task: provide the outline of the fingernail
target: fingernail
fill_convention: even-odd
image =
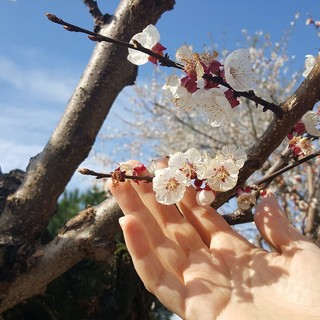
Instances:
[[[120,227],[121,225],[121,228],[124,223],[125,217],[123,216],[121,217],[120,217],[118,221],[119,221]]]

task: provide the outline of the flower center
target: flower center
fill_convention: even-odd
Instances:
[[[181,170],[187,177],[191,179],[195,179],[196,177],[196,173],[195,168],[193,164],[185,162],[184,166]]]
[[[223,182],[225,182],[226,178],[231,175],[229,173],[224,167],[224,166],[219,167],[221,168],[216,169],[216,177]]]
[[[170,191],[177,189],[180,184],[180,182],[174,177],[167,179],[165,183],[165,188],[168,190],[172,190]]]

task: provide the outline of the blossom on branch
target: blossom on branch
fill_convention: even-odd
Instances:
[[[176,106],[180,107],[184,110],[188,112],[190,112],[193,108],[195,106],[195,102],[191,93],[183,86],[182,85],[180,79],[175,75],[171,75],[168,79],[166,83],[163,87],[164,93]]]
[[[311,141],[306,137],[297,136],[293,136],[293,137],[289,142],[289,147],[291,151],[292,149],[293,154],[298,157],[299,156],[307,156],[312,153],[313,147]]]
[[[185,192],[186,188],[189,183],[189,179],[181,171],[169,167],[161,169],[155,170],[155,176],[153,179],[153,189],[156,194],[156,199],[160,204],[170,205],[180,201],[182,199]]]
[[[251,190],[244,190],[239,189],[238,191],[237,204],[239,209],[243,210],[247,210],[251,208],[252,208],[253,205],[256,204],[256,199],[255,195],[251,192]]]
[[[202,161],[200,152],[195,148],[191,148],[184,152],[185,153],[180,152],[170,155],[169,161],[168,162],[168,166],[173,169],[177,169],[184,173],[188,179],[195,179],[197,175],[197,171],[202,165]]]
[[[250,53],[248,49],[238,49],[229,54],[226,58],[224,62],[224,73],[226,82],[231,86],[233,90],[240,92],[248,91],[253,89],[255,78],[255,73],[253,72]]]
[[[244,150],[233,145],[229,146],[224,146],[215,158],[208,157],[206,153],[202,154],[195,148],[190,148],[184,152],[177,152],[169,156],[168,167],[154,170],[154,177],[144,176],[144,172],[147,168],[141,163],[133,165],[131,162],[122,162],[118,167],[111,175],[112,180],[115,187],[120,183],[129,179],[137,183],[141,180],[152,181],[156,199],[160,204],[170,205],[181,201],[187,188],[192,186],[197,190],[196,200],[199,205],[208,206],[214,201],[217,192],[223,192],[232,189],[237,183],[239,171],[244,164],[247,157]]]
[[[309,111],[305,113],[301,120],[302,120],[303,123],[307,132],[311,135],[313,136],[320,137],[320,110],[316,111]]]
[[[160,39],[160,34],[156,27],[150,24],[141,32],[133,36],[130,43],[135,45],[135,42],[138,42],[141,46],[154,52],[158,54],[163,55],[163,51],[167,49],[159,43]],[[148,55],[148,54],[139,51],[131,48],[128,48],[129,53],[127,59],[132,63],[136,65],[143,65],[149,61],[157,65],[157,59]]]
[[[241,169],[247,159],[247,155],[243,149],[242,148],[238,148],[234,145],[229,145],[227,146],[223,146],[221,151],[222,152],[218,153],[218,156],[222,157],[227,160],[228,159],[229,159],[233,160],[238,169]]]
[[[236,185],[238,178],[239,170],[235,164],[235,163],[232,159],[225,160],[220,157],[215,157],[217,158],[212,159],[205,173],[207,183],[212,190],[217,191],[221,191],[225,192],[231,189]]]
[[[176,52],[176,60],[181,63],[184,64],[184,69],[187,74],[194,72],[196,76],[197,81],[198,80],[202,78],[204,74],[204,67],[201,62],[200,55],[196,53],[193,53],[190,47],[186,45],[181,46]]]
[[[207,90],[202,88],[192,94],[196,105],[200,109],[198,110],[203,110],[206,114],[210,123],[214,127],[218,127],[221,125],[229,125],[230,120],[233,116],[233,111],[231,106],[223,91],[219,88],[211,88]]]

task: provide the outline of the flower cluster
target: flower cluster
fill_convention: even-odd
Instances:
[[[237,93],[247,91],[252,89],[254,84],[255,75],[252,69],[251,58],[249,50],[245,49],[238,49],[228,55],[223,64],[216,60],[218,55],[215,51],[212,55],[207,52],[199,54],[193,52],[189,46],[184,45],[176,51],[176,60],[179,66],[183,66],[184,76],[171,75],[168,80],[163,89],[167,97],[179,107],[186,111],[197,110],[205,112],[211,125],[215,127],[229,124],[229,121],[233,114],[232,109],[239,104]],[[139,44],[153,51],[161,54],[165,48],[159,43],[160,35],[158,31],[153,25],[149,25],[143,32],[137,34],[131,39],[131,43],[139,42]],[[150,57],[146,54],[129,48],[128,60],[134,64],[139,65],[146,63],[150,60],[156,64],[156,59]]]
[[[222,149],[214,158],[210,158],[207,154],[203,155],[195,148],[191,148],[184,152],[178,152],[169,156],[168,167],[154,170],[154,178],[148,177],[143,177],[148,181],[152,180],[157,202],[168,205],[176,203],[182,200],[187,187],[192,186],[196,188],[197,194],[196,198],[199,205],[207,206],[213,202],[217,191],[224,192],[236,187],[239,171],[243,166],[247,158],[247,156],[244,150],[233,145],[221,147]],[[143,164],[135,165],[128,163],[120,163],[119,167],[112,173],[113,185],[116,186],[127,179],[131,179],[137,183],[144,178],[140,175],[147,169]],[[140,179],[134,178],[140,176]]]
[[[201,155],[199,151],[195,148],[191,148],[184,153],[180,152],[170,155],[167,168],[155,170],[155,176],[153,179],[153,188],[156,194],[157,201],[163,204],[169,205],[180,201],[183,197],[187,187],[193,185],[197,191],[197,200],[199,205],[209,205],[214,201],[216,192],[229,190],[235,187],[237,182],[239,171],[244,164],[247,158],[246,153],[241,149],[234,146],[224,146],[221,151],[213,159],[206,155]]]

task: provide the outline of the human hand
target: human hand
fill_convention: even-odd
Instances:
[[[132,257],[135,268],[148,290],[155,294],[166,307],[184,319],[191,320],[214,320],[286,319],[295,320],[320,319],[320,249],[294,229],[282,212],[275,198],[270,196],[262,200],[256,209],[255,223],[262,236],[276,251],[270,252],[254,246],[232,229],[212,207],[202,207],[197,204],[194,187],[189,187],[182,201],[176,205],[166,206],[156,202],[151,183],[134,183],[124,182],[115,188],[110,183],[110,189],[125,214],[120,220],[127,247]]]

